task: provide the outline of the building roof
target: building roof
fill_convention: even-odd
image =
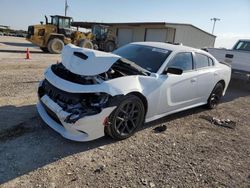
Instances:
[[[103,23],[97,22],[73,22],[72,21],[71,26],[75,27],[79,27],[86,28],[87,29],[92,28],[93,25],[98,25],[111,26],[112,24]]]
[[[91,28],[92,25],[99,24],[111,26],[117,25],[118,26],[133,26],[150,25],[164,25],[164,26],[168,25],[172,25],[189,26],[198,29],[198,30],[207,34],[211,36],[216,37],[216,36],[195,26],[191,24],[183,23],[179,23],[163,22],[128,22],[118,23],[120,22],[114,23],[109,23],[87,22],[81,22],[77,21],[79,22],[72,22],[72,26],[76,26],[83,27],[89,25],[87,26],[91,26],[87,28]]]

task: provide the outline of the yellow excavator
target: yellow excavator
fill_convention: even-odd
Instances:
[[[28,33],[26,39],[37,46],[39,46],[41,50],[45,52],[56,53],[61,53],[62,49],[63,49],[64,45],[71,43],[76,45],[80,47],[91,48],[93,50],[94,46],[92,42],[93,41],[95,37],[91,32],[85,33],[75,30],[71,27],[72,18],[70,17],[62,16],[58,15],[55,15],[51,16],[51,22],[49,22],[47,16],[45,16],[46,23],[44,25],[42,21],[40,25],[32,25],[28,27]]]

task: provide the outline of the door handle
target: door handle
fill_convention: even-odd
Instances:
[[[197,79],[195,78],[193,78],[190,80],[192,84],[193,83],[196,82]]]
[[[235,56],[232,54],[226,54],[225,57],[228,58],[233,58]]]

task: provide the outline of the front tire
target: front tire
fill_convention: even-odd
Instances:
[[[111,52],[115,50],[115,43],[112,41],[107,41],[105,44],[105,52]]]
[[[115,139],[120,140],[125,139],[133,135],[137,130],[144,122],[145,110],[144,106],[141,100],[137,96],[133,95],[127,95],[115,110],[110,116],[109,119],[110,125],[107,126],[105,131],[108,135]]]
[[[51,39],[48,44],[48,49],[50,53],[55,54],[60,54],[64,46],[64,45],[63,41],[57,38],[53,38],[55,39]]]
[[[207,103],[206,107],[207,105],[207,108],[212,109],[216,108],[218,105],[223,94],[224,87],[222,83],[220,82],[216,84],[208,99]]]
[[[79,41],[78,45],[79,47],[93,49],[94,47],[93,43],[89,40],[87,39],[83,39]]]

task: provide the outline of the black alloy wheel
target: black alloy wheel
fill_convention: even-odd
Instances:
[[[145,109],[143,104],[141,100],[137,96],[131,95],[127,95],[124,99],[116,109],[109,117],[110,123],[111,124],[106,127],[106,133],[107,133],[112,137],[116,139],[121,140],[129,137],[133,135],[136,131],[142,124],[144,121]]]
[[[219,83],[216,84],[211,94],[210,95],[209,100],[208,98],[207,106],[209,109],[213,109],[216,108],[219,103],[223,93],[224,88],[223,84],[219,82]]]

